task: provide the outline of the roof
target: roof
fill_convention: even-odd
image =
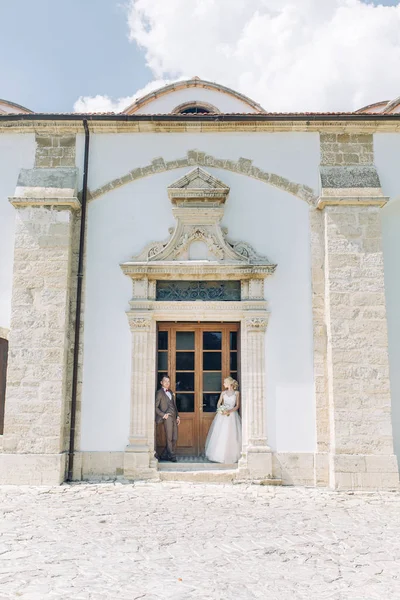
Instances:
[[[31,114],[33,111],[25,107],[20,105],[0,98],[0,115],[5,114],[16,114],[20,113],[25,114]]]
[[[363,107],[354,112],[360,114],[393,114],[400,113],[400,96],[390,101],[383,101],[371,104]]]
[[[107,112],[103,113],[18,113],[0,114],[0,121],[37,120],[52,120],[81,121],[85,119],[92,121],[117,121],[121,122],[138,121],[231,121],[240,120],[257,121],[280,120],[334,120],[338,119],[360,121],[375,119],[382,119],[395,120],[400,119],[400,113],[366,112],[282,112],[238,113],[202,114],[173,114],[169,113],[147,114],[131,114]]]

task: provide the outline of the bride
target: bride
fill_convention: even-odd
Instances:
[[[238,388],[238,382],[231,377],[224,379],[224,386],[225,390],[221,394],[217,406],[217,413],[212,423],[206,440],[205,449],[206,456],[210,461],[220,463],[233,464],[237,462],[240,456],[242,443],[241,428],[241,419],[238,413],[240,402]]]

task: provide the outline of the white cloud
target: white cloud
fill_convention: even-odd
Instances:
[[[80,111],[120,111],[138,97],[170,81],[196,75],[231,87],[249,96],[271,111],[320,111],[353,110],[375,101],[392,99],[400,94],[400,5],[388,7],[377,6],[356,0],[130,0],[128,15],[130,38],[144,50],[146,62],[157,79],[131,97],[115,100],[102,96],[80,98],[73,108]]]
[[[128,17],[131,38],[145,50],[147,63],[157,78],[194,75],[224,84],[250,96],[269,110],[353,110],[371,102],[393,98],[400,94],[400,6],[384,7],[364,3],[356,0],[131,0]]]
[[[108,96],[104,95],[88,96],[81,96],[74,104],[74,111],[79,113],[96,112],[120,112],[126,108],[138,98],[147,94],[171,82],[165,79],[158,79],[152,81],[143,88],[137,91],[134,95],[113,100]]]

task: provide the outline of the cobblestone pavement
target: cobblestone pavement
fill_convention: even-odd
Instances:
[[[54,488],[0,487],[0,599],[145,600],[237,599],[378,600],[400,599],[400,495],[396,493],[374,494],[340,494],[322,490],[298,488],[275,488],[258,486],[167,483],[116,484],[107,483],[66,485]]]

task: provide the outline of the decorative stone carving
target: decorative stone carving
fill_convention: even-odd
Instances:
[[[186,232],[181,238],[180,242],[176,246],[172,254],[172,257],[178,257],[185,252],[193,241],[203,241],[207,246],[211,254],[220,260],[224,259],[224,248],[219,244],[217,239],[208,231],[203,227],[193,227],[192,230]]]
[[[132,373],[131,428],[129,443],[124,456],[124,473],[127,478],[153,477],[156,472],[154,458],[154,404],[155,382],[156,321],[241,321],[243,335],[241,336],[243,401],[243,454],[238,470],[238,478],[259,480],[272,475],[272,455],[266,439],[265,405],[265,332],[268,321],[267,304],[264,299],[263,280],[277,268],[264,256],[259,255],[247,242],[227,240],[227,230],[220,225],[230,188],[200,168],[195,168],[168,188],[168,194],[172,204],[172,210],[177,222],[168,241],[150,243],[137,257],[121,265],[122,271],[134,280],[134,292],[128,317],[132,333]],[[179,279],[188,284],[199,284],[199,289],[194,285],[196,300],[183,298],[172,289],[172,299],[167,288],[165,297],[157,296],[157,282],[174,283],[181,288]],[[202,243],[202,259],[191,260],[190,244]],[[219,297],[218,292],[225,283],[231,292],[236,281],[238,285],[234,295]],[[214,284],[213,294],[201,293],[196,297],[204,281],[204,289]],[[147,298],[140,297],[147,286]]]
[[[250,318],[246,318],[245,321],[246,328],[248,332],[255,331],[259,332],[260,331],[266,331],[266,330],[268,323],[268,319],[263,317],[252,317]]]
[[[169,241],[153,242],[145,247],[141,253],[130,261],[121,265],[122,271],[133,278],[141,278],[145,276],[161,279],[170,278],[171,269],[176,269],[179,261],[180,274],[203,277],[207,274],[214,279],[233,278],[234,274],[228,276],[229,269],[234,271],[237,265],[242,268],[239,279],[264,277],[275,270],[276,265],[271,264],[267,257],[260,255],[246,242],[240,241],[236,242],[226,239],[227,229],[221,227],[220,222],[223,216],[224,207],[230,188],[199,167],[197,167],[168,187],[168,194],[173,205],[172,210],[177,222],[175,229],[171,232]],[[211,258],[200,261],[190,261],[188,252],[190,245],[198,241],[204,242]],[[247,270],[242,269],[247,266]]]
[[[134,316],[129,315],[129,322],[131,330],[132,331],[136,330],[139,331],[150,331],[152,320],[151,318],[136,317]]]
[[[250,263],[255,263],[259,262],[262,263],[268,260],[266,257],[258,255],[249,243],[241,241],[239,242],[228,242],[236,253],[246,259]],[[228,229],[224,228],[226,233]]]

